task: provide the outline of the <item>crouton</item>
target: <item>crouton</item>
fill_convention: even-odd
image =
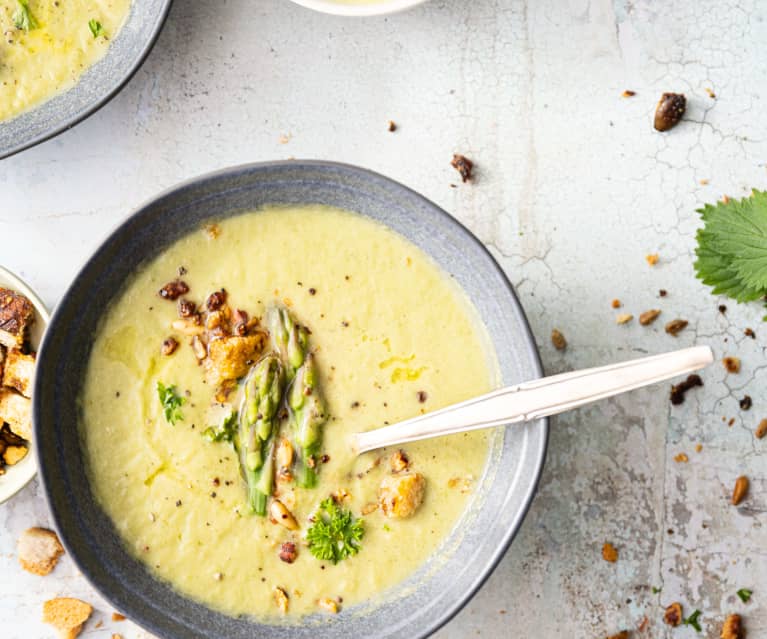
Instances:
[[[5,464],[11,466],[16,464],[24,458],[28,452],[28,448],[22,445],[20,446],[11,445],[6,447],[3,453],[3,460]]]
[[[90,604],[74,598],[62,597],[43,602],[43,622],[50,624],[56,628],[61,639],[75,639],[80,633],[84,624],[90,616],[93,610]]]
[[[208,382],[214,385],[218,385],[226,381],[237,379],[244,376],[258,359],[264,346],[266,337],[264,333],[256,333],[248,336],[231,336],[212,340],[208,346],[208,357],[205,361],[206,371]]]
[[[3,376],[5,357],[6,359],[6,348],[1,343],[0,345],[0,380],[1,380]]]
[[[409,517],[416,511],[423,501],[425,490],[425,478],[419,473],[408,473],[397,474],[396,476],[388,475],[381,482],[379,494],[381,507],[386,517],[402,518]]]
[[[27,440],[31,440],[32,434],[31,400],[19,394],[15,391],[7,388],[0,388],[0,422],[7,422],[13,432],[18,435]]]
[[[2,385],[7,387],[14,388],[26,397],[31,397],[31,393],[34,375],[35,363],[35,353],[27,355],[16,349],[9,349],[6,356],[4,369],[2,375]]]
[[[0,344],[10,348],[21,348],[24,344],[29,326],[34,322],[34,307],[27,298],[13,291],[0,287]]]
[[[60,557],[65,552],[55,532],[44,528],[34,527],[26,530],[18,540],[17,549],[20,563],[23,569],[37,575],[44,576],[53,571]]]

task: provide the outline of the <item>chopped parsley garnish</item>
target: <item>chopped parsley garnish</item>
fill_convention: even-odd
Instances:
[[[740,598],[742,602],[747,603],[750,599],[752,594],[752,590],[744,588],[738,590],[736,594]]]
[[[28,0],[17,0],[17,8],[13,15],[13,19],[14,25],[17,29],[29,31],[38,27],[38,23],[32,14],[29,5]]]
[[[653,586],[651,589],[653,594],[657,594],[661,592],[662,591],[662,587],[657,587]]]
[[[751,196],[740,200],[730,199],[712,205],[708,204],[699,210],[705,226],[698,230],[695,268],[697,277],[704,283],[713,287],[713,293],[726,295],[741,303],[763,299],[767,293],[767,193],[754,190]]]
[[[354,519],[350,512],[339,507],[332,498],[327,498],[321,502],[313,524],[308,530],[306,536],[311,553],[320,560],[328,560],[335,563],[359,552],[359,543],[364,534],[364,523],[362,519]]]
[[[184,419],[183,415],[181,411],[181,406],[185,403],[185,399],[177,394],[175,386],[170,386],[166,387],[162,382],[157,382],[157,389],[158,395],[163,408],[163,413],[166,420],[169,424],[174,425],[179,421]]]
[[[202,436],[212,442],[232,442],[237,430],[237,419],[238,415],[237,411],[231,411],[223,420],[220,426],[211,426],[207,428],[202,432]]]
[[[89,28],[94,38],[96,38],[103,34],[103,27],[99,20],[94,19],[90,19],[88,23]]]
[[[701,614],[701,611],[696,609],[692,614],[683,620],[683,624],[686,625],[692,626],[696,631],[701,632],[702,630],[701,626],[698,620]]]

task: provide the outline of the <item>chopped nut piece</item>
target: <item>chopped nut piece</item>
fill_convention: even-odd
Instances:
[[[428,397],[428,394],[424,391],[418,391],[416,395],[419,402],[420,403],[425,403]]]
[[[163,299],[174,301],[189,291],[188,285],[180,279],[177,279],[168,283],[160,289],[159,294]]]
[[[338,604],[335,600],[328,598],[322,598],[318,600],[318,605],[326,611],[332,614],[338,614]]]
[[[606,638],[608,639],[629,639],[630,635],[628,630],[624,630],[620,632],[610,636]]]
[[[703,445],[699,443],[695,445],[695,451],[699,453],[702,451],[703,447]]]
[[[693,374],[688,376],[686,380],[676,385],[672,385],[671,389],[670,400],[673,405],[681,405],[684,401],[686,392],[692,388],[698,386],[703,386],[703,382],[699,375]]]
[[[169,337],[163,341],[161,349],[161,353],[165,356],[169,356],[173,354],[177,349],[179,344],[177,340],[173,337]]]
[[[212,224],[208,224],[204,226],[204,231],[208,237],[208,238],[213,240],[218,238],[221,232],[220,227],[216,223]]]
[[[675,319],[665,324],[665,332],[673,336],[676,336],[683,330],[687,327],[689,323],[687,320],[679,319]]]
[[[745,328],[747,329],[744,329],[744,335],[753,339],[756,339],[756,335],[753,329],[749,328]]]
[[[120,613],[116,611],[112,613],[111,618],[113,622],[119,622],[123,621],[127,618],[126,617]]]
[[[685,112],[686,106],[686,99],[683,94],[671,93],[662,93],[661,98],[656,108],[654,120],[654,127],[657,131],[664,132],[669,130],[678,124]]]
[[[659,296],[662,297],[666,297],[668,294],[667,290],[663,289],[660,289],[659,292]]]
[[[716,95],[712,89],[708,87],[706,87],[705,90],[708,95],[711,99],[715,99],[716,97]]]
[[[293,461],[294,453],[293,447],[290,441],[286,438],[281,438],[276,449],[275,458],[279,469],[286,469],[290,467]]]
[[[563,350],[567,347],[567,343],[566,339],[562,333],[558,329],[553,329],[551,333],[551,339],[552,343],[557,350]]]
[[[194,316],[196,311],[196,304],[192,301],[185,299],[180,299],[178,306],[178,315],[182,318],[190,318]]]
[[[603,543],[602,552],[602,556],[604,560],[613,563],[617,561],[618,557],[618,552],[616,548],[609,542]]]
[[[451,164],[459,173],[463,182],[466,183],[472,179],[473,162],[461,154],[454,154]]]
[[[178,319],[171,322],[171,327],[175,330],[189,336],[200,335],[204,332],[204,327],[196,321],[192,319]]]
[[[227,295],[225,290],[221,289],[220,291],[216,291],[211,294],[208,298],[206,304],[208,311],[213,312],[218,310],[226,303]]]
[[[635,91],[627,89],[623,91],[622,96],[622,97],[626,98],[628,97],[632,97],[636,95]]]
[[[761,420],[757,427],[755,431],[755,436],[760,439],[767,435],[767,418]]]
[[[402,449],[396,451],[391,455],[389,460],[391,469],[393,473],[397,473],[408,469],[409,464],[409,460],[407,455]]]
[[[297,556],[297,552],[295,543],[290,542],[286,542],[281,545],[279,553],[279,558],[284,562],[291,564],[296,560]]]
[[[652,309],[642,313],[639,318],[639,323],[644,326],[648,325],[654,322],[661,313],[660,309]]]
[[[396,131],[397,127],[396,123],[392,120],[389,120],[387,124],[387,131],[392,132]]]
[[[748,395],[746,395],[740,400],[739,405],[742,411],[743,410],[749,410],[752,406],[752,398]]]
[[[44,602],[42,620],[56,628],[62,639],[75,639],[80,633],[84,624],[90,616],[93,610],[90,604],[74,598],[60,597]]]
[[[648,254],[645,259],[650,266],[653,266],[657,264],[659,260],[659,255],[657,254]]]
[[[287,594],[285,590],[279,587],[275,587],[273,593],[274,599],[276,604],[280,611],[284,614],[288,612],[289,603],[289,599]]]
[[[744,476],[739,476],[736,480],[732,495],[731,502],[734,506],[740,504],[745,497],[748,491],[749,487],[749,482],[748,478]]]
[[[741,362],[739,358],[731,356],[727,356],[722,361],[724,366],[728,373],[738,374],[740,370]]]
[[[196,358],[201,361],[207,357],[207,349],[202,341],[199,336],[194,336],[192,339],[191,345]]]
[[[683,618],[682,611],[682,607],[680,603],[674,602],[666,608],[663,619],[666,624],[674,627],[679,626]]]
[[[621,301],[617,298],[612,300],[611,305],[613,309],[617,309],[621,307],[622,305]]]
[[[742,625],[742,620],[740,614],[730,614],[725,620],[723,624],[720,636],[721,639],[743,639],[745,635]]]
[[[685,463],[689,461],[687,454],[683,453],[679,453],[674,457],[674,461],[680,463]]]
[[[53,571],[60,557],[65,552],[55,532],[44,528],[34,527],[26,530],[18,540],[17,548],[19,561],[23,569],[37,575],[44,576]]]
[[[626,324],[632,320],[634,315],[630,314],[619,314],[616,318],[616,323],[619,324]]]
[[[278,523],[290,530],[297,530],[299,526],[293,515],[281,501],[275,499],[271,501],[270,510],[270,515],[273,522]]]
[[[718,309],[721,314],[726,314],[727,310],[727,306],[723,304],[722,304],[718,306]]]

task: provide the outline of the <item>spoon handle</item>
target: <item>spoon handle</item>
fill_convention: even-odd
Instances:
[[[618,394],[655,383],[703,368],[713,361],[713,354],[709,346],[696,346],[662,354],[599,367],[559,374],[508,387],[389,426],[354,435],[351,445],[358,454],[386,446],[455,433],[528,421],[556,414]]]

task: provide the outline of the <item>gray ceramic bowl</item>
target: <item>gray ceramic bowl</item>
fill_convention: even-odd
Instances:
[[[118,93],[138,69],[152,48],[161,30],[170,7],[172,0],[133,0],[126,23],[111,43],[105,56],[93,66],[86,71],[75,86],[9,121],[0,123],[0,159],[11,155],[48,139],[70,128],[97,110]]]
[[[346,165],[305,160],[242,166],[200,177],[164,193],[135,212],[99,248],[74,281],[55,312],[41,350],[34,393],[34,417],[39,467],[52,515],[66,549],[92,584],[119,610],[155,634],[167,638],[251,639],[255,637],[316,639],[327,636],[337,639],[427,636],[449,620],[480,587],[506,551],[532,500],[545,455],[548,427],[546,420],[496,430],[488,469],[466,514],[436,557],[404,583],[365,605],[345,608],[339,615],[308,618],[293,626],[267,626],[247,618],[229,618],[187,598],[156,579],[122,545],[111,522],[95,502],[88,483],[77,429],[78,403],[93,336],[100,317],[138,266],[205,221],[230,216],[268,204],[319,203],[352,210],[380,221],[418,245],[462,286],[484,319],[499,360],[503,383],[508,384],[539,377],[542,369],[524,314],[508,281],[493,258],[470,232],[437,206],[403,186],[377,174]]]

